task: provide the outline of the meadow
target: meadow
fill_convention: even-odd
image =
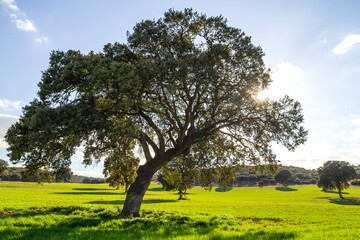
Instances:
[[[287,188],[275,186],[234,188],[224,193],[219,188],[214,188],[209,192],[197,186],[189,191],[188,200],[178,200],[178,195],[174,192],[165,192],[160,185],[152,184],[149,188],[144,199],[140,218],[122,219],[117,218],[125,198],[123,189],[117,190],[109,188],[107,184],[91,184],[55,183],[40,185],[33,183],[11,182],[0,182],[0,239],[161,239],[194,239],[198,240],[207,239],[305,239],[360,239],[360,188],[353,186],[345,191],[345,200],[340,200],[336,192],[323,192],[314,185],[295,185]]]

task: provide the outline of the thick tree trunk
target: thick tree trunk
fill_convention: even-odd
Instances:
[[[117,184],[116,187],[117,185],[116,189],[119,190],[120,186],[118,182]]]
[[[139,217],[140,209],[144,195],[150,184],[153,176],[157,170],[158,170],[175,157],[179,155],[188,149],[186,145],[184,146],[176,147],[167,151],[160,156],[156,156],[151,159],[147,159],[147,162],[143,165],[141,165],[137,171],[137,176],[134,182],[130,186],[128,190],[123,208],[120,217]],[[191,143],[191,138],[187,139],[187,144]]]
[[[155,171],[144,165],[139,167],[138,174],[135,180],[131,185],[127,192],[127,193],[124,205],[122,211],[120,215],[122,217],[139,217],[139,213],[141,205],[144,195],[150,184],[153,174],[157,171]]]

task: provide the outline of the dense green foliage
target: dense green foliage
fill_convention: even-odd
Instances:
[[[317,183],[319,187],[323,188],[324,191],[336,189],[338,190],[340,198],[343,198],[341,191],[348,188],[350,185],[350,181],[356,178],[357,174],[353,166],[349,162],[343,161],[328,161],[323,164],[323,166],[318,168],[317,170],[319,177]]]
[[[197,176],[198,176],[198,169],[195,161],[191,158],[187,156],[180,156],[162,168],[160,173],[158,179],[163,186],[164,189],[168,191],[174,190],[178,191],[179,195],[179,200],[184,199],[186,194],[187,190],[193,187]]]
[[[123,211],[124,215],[139,214],[141,200],[155,172],[179,155],[187,154],[197,160],[205,170],[214,167],[249,163],[253,165],[265,164],[272,165],[278,163],[269,143],[278,142],[291,151],[306,141],[307,131],[302,127],[303,119],[300,103],[287,96],[276,101],[268,100],[260,101],[256,95],[271,83],[270,70],[265,67],[262,48],[252,45],[251,38],[239,29],[230,27],[222,16],[211,17],[186,9],[182,11],[169,10],[159,20],[145,20],[135,26],[126,43],[107,44],[101,53],[82,54],[78,51],[52,51],[49,68],[44,71],[39,86],[39,97],[23,108],[23,113],[18,122],[10,127],[5,137],[9,144],[10,160],[14,163],[24,163],[29,174],[38,174],[40,180],[49,180],[55,169],[69,166],[76,147],[84,145],[85,163],[89,164],[112,155],[115,151],[123,157],[132,153],[137,143],[141,147],[147,162],[138,169],[138,175],[129,190]]]
[[[287,186],[287,182],[292,178],[292,175],[290,171],[288,170],[282,170],[278,172],[274,178],[275,182],[280,183],[284,186]]]
[[[9,168],[8,163],[4,160],[0,159],[0,178],[8,174]]]
[[[341,191],[349,187],[350,185],[350,181],[356,178],[357,174],[355,168],[349,162],[341,161],[329,161],[325,162],[323,166],[317,169],[318,175],[317,185],[323,188],[324,191],[329,190],[337,189],[341,198],[342,198]]]
[[[348,199],[340,200],[336,192],[322,192],[314,185],[305,185],[288,188],[277,188],[270,186],[261,188],[253,187],[234,188],[226,192],[213,191],[209,192],[197,187],[188,190],[190,199],[186,201],[178,201],[176,194],[162,190],[160,185],[152,184],[145,195],[143,207],[142,218],[127,219],[123,220],[116,218],[125,199],[125,193],[117,191],[105,184],[85,184],[57,183],[40,185],[33,183],[0,182],[0,238],[9,240],[42,239],[84,239],[88,240],[107,239],[167,239],[198,240],[261,239],[265,240],[284,239],[314,240],[333,239],[355,240],[360,238],[359,228],[360,200],[360,188],[355,186],[344,192]]]
[[[130,184],[134,182],[136,175],[136,171],[138,168],[141,159],[133,157],[133,154],[129,155],[113,154],[105,159],[103,174],[105,175],[105,182],[109,183],[109,186],[114,187],[119,190],[120,186],[125,186],[125,191],[126,193]]]

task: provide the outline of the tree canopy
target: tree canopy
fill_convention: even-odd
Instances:
[[[0,159],[0,177],[6,175],[7,175],[9,168],[8,163],[4,160]]]
[[[121,186],[125,186],[125,193],[127,192],[128,188],[132,182],[134,182],[136,175],[136,171],[138,168],[140,160],[139,158],[135,158],[133,155],[127,156],[122,155],[118,155],[115,153],[105,159],[104,168],[103,172],[106,178],[105,182],[109,183],[109,187],[116,187],[117,190]]]
[[[9,156],[13,163],[24,163],[28,170],[41,169],[47,171],[70,165],[72,156],[78,146],[84,145],[85,164],[96,162],[112,153],[114,149],[125,155],[139,145],[145,157],[145,164],[139,166],[137,178],[129,189],[122,212],[124,216],[138,216],[142,199],[154,173],[177,156],[189,154],[205,167],[220,163],[230,165],[249,163],[253,165],[278,163],[271,149],[271,142],[280,143],[291,151],[306,141],[307,132],[302,125],[303,119],[300,103],[287,96],[276,101],[256,99],[257,94],[266,88],[271,81],[270,70],[265,67],[262,49],[251,44],[251,38],[238,28],[230,27],[222,16],[208,17],[188,9],[177,11],[170,9],[159,20],[145,20],[137,24],[128,36],[127,43],[106,44],[102,52],[85,54],[75,50],[51,52],[49,68],[43,72],[39,87],[38,98],[23,108],[23,114],[17,123],[10,127],[5,137],[9,145]]]
[[[274,179],[277,183],[281,183],[284,186],[286,186],[288,181],[292,178],[292,173],[288,170],[282,170],[277,173],[277,174],[274,178]]]
[[[343,161],[326,161],[322,167],[317,168],[318,176],[317,185],[323,188],[324,191],[330,190],[337,189],[339,194],[339,197],[343,199],[342,193],[341,191],[348,188],[350,185],[350,180],[355,179],[357,175],[355,170],[353,166],[349,162]]]
[[[158,179],[161,180],[164,189],[168,191],[174,190],[178,191],[179,195],[179,200],[185,199],[185,195],[187,190],[193,187],[195,181],[198,174],[198,169],[195,160],[188,156],[178,156],[172,161],[166,165],[161,169],[161,174]]]

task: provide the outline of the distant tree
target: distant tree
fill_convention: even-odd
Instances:
[[[163,171],[163,169],[159,171],[157,175],[157,181],[162,185],[162,189],[167,190],[167,191],[174,190],[175,186],[174,185],[170,185],[164,178]]]
[[[105,183],[105,180],[101,178],[92,178],[90,181],[91,184],[98,184]]]
[[[227,191],[228,187],[236,180],[235,175],[237,168],[233,166],[221,166],[215,169],[216,172],[215,176],[219,185],[222,186],[223,191]]]
[[[4,176],[8,174],[9,168],[8,163],[4,160],[0,159],[0,177]]]
[[[276,175],[274,179],[275,181],[276,182],[282,184],[283,186],[287,186],[287,182],[292,178],[292,175],[290,171],[288,170],[282,170],[280,171],[279,171],[277,175]]]
[[[70,167],[61,167],[63,168],[58,168],[54,173],[56,183],[57,182],[70,182],[72,181],[73,173]]]
[[[353,166],[349,162],[343,161],[327,161],[322,166],[317,169],[318,174],[318,178],[317,185],[325,190],[325,191],[330,190],[337,189],[339,194],[340,198],[344,199],[341,191],[348,188],[351,180],[356,178],[356,172]]]
[[[41,169],[29,169],[21,172],[21,179],[23,179],[25,181],[37,182],[40,184],[42,184],[44,182],[53,182],[54,180],[54,173],[51,169],[45,168]]]
[[[83,179],[83,183],[91,183],[91,179],[87,177]]]
[[[259,187],[263,187],[264,185],[264,184],[263,180],[261,180],[257,182],[257,184]]]
[[[138,168],[140,160],[139,158],[136,158],[131,154],[124,155],[120,154],[113,154],[104,161],[104,168],[103,172],[105,176],[105,182],[108,183],[110,187],[114,187],[118,190],[120,186],[125,186],[125,193],[127,193],[129,186],[134,182],[136,175],[136,171]]]
[[[168,191],[175,190],[179,192],[179,200],[185,199],[185,195],[188,189],[192,188],[195,182],[196,178],[198,174],[198,170],[195,161],[189,156],[180,156],[168,164],[163,167],[161,172],[162,176],[161,177],[164,182],[163,187]]]

